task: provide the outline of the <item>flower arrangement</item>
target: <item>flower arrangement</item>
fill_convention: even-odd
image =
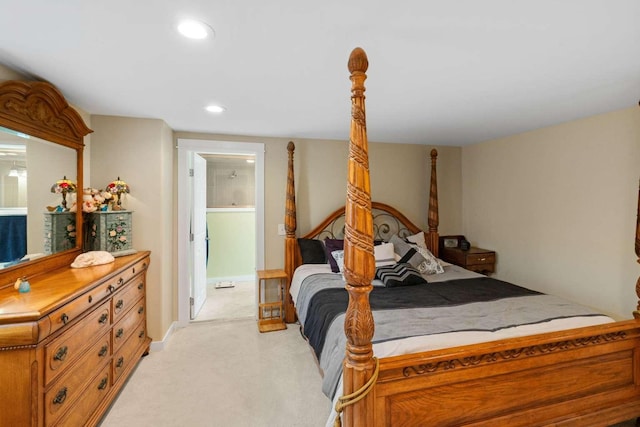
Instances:
[[[113,200],[113,195],[109,192],[96,189],[92,188],[85,188],[83,191],[82,210],[87,213],[94,212],[99,210],[104,211],[108,210],[109,205]]]

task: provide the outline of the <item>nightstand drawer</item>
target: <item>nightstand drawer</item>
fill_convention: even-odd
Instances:
[[[489,264],[493,265],[495,262],[495,253],[477,253],[475,254],[468,254],[466,258],[466,262],[467,266],[477,265],[482,264]]]

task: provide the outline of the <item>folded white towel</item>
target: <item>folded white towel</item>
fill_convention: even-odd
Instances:
[[[71,265],[72,268],[79,268],[110,263],[114,261],[114,257],[110,253],[106,251],[88,251],[90,252],[83,253],[77,256],[74,261]]]

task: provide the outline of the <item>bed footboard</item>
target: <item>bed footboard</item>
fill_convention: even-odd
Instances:
[[[640,322],[632,320],[622,322],[526,337],[382,359],[374,394],[375,426],[510,426],[603,426],[640,416]]]

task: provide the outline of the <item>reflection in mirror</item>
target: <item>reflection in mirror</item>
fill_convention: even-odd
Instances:
[[[34,259],[44,255],[75,248],[75,214],[71,212],[60,212],[62,199],[61,195],[51,192],[52,185],[65,176],[74,182],[77,176],[76,153],[74,149],[0,127],[0,237],[0,268],[11,266],[20,261]],[[67,209],[73,209],[75,194],[67,195]],[[47,207],[55,212],[50,214]]]

